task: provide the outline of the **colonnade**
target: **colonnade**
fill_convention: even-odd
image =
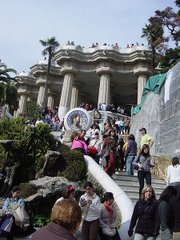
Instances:
[[[58,110],[59,118],[62,120],[67,112],[71,109],[77,107],[80,93],[83,87],[83,84],[78,83],[77,79],[78,73],[78,69],[74,67],[66,66],[61,67],[61,73],[63,76],[63,81],[62,88],[60,91],[59,112]],[[98,95],[97,100],[97,107],[101,103],[105,103],[107,106],[111,101],[111,76],[115,75],[115,70],[110,67],[104,66],[96,69],[96,73],[99,78],[99,83],[97,80],[97,86],[99,85]],[[48,90],[45,94],[45,83],[46,79],[42,79],[42,75],[37,82],[39,88],[38,92],[37,101],[37,105],[42,106],[46,97],[47,101],[47,105],[50,109],[54,109],[55,95],[50,87],[48,85]],[[140,103],[144,87],[147,81],[148,76],[144,73],[139,73],[138,75],[136,72],[137,80],[137,103]],[[23,114],[25,110],[28,97],[28,95],[24,92],[20,94],[19,107],[18,112]],[[47,96],[44,95],[47,94]]]
[[[98,106],[104,102],[107,106],[111,103],[129,105],[134,105],[140,103],[144,87],[151,72],[150,63],[151,53],[149,49],[136,49],[130,52],[118,52],[112,49],[100,49],[91,53],[84,51],[82,52],[76,49],[65,49],[61,48],[55,55],[53,60],[57,63],[51,67],[50,73],[47,80],[47,62],[41,61],[31,67],[30,75],[25,77],[25,82],[21,81],[21,88],[23,88],[24,92],[18,91],[20,96],[19,107],[19,111],[22,115],[26,107],[27,97],[24,93],[25,91],[32,92],[33,86],[36,90],[35,96],[37,104],[42,107],[46,104],[49,108],[54,109],[54,105],[59,106],[59,119],[63,119],[68,110],[77,107],[80,102],[86,101]],[[23,79],[23,75],[20,76],[21,80]],[[29,80],[33,80],[32,84]]]

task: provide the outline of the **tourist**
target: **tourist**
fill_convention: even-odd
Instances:
[[[91,157],[98,163],[99,163],[100,153],[101,155],[101,151],[102,139],[101,141],[99,131],[97,132],[95,132],[94,137],[95,138],[91,139],[88,147],[88,152]]]
[[[167,171],[167,185],[175,186],[180,184],[180,169],[179,158],[175,157],[172,160],[172,165],[168,166]]]
[[[74,235],[78,229],[80,224],[82,215],[81,210],[77,202],[70,199],[62,199],[64,200],[60,201],[53,206],[51,214],[51,222],[47,225],[38,230],[33,234],[32,235],[32,240],[47,240],[45,239],[51,240],[55,240],[59,239],[64,240],[75,240],[76,238]]]
[[[52,118],[52,124],[53,122],[52,129],[53,130],[57,131],[59,127],[60,123],[60,121],[58,115],[59,114],[55,114]]]
[[[84,133],[80,133],[82,134],[77,134],[77,135],[74,139],[73,141],[70,149],[72,150],[76,150],[82,152],[84,154],[88,154],[88,148],[86,143],[84,139]]]
[[[84,194],[80,197],[79,204],[81,208],[83,217],[82,230],[83,239],[86,240],[97,240],[98,233],[99,231],[99,227],[100,223],[99,222],[101,210],[101,204],[100,199],[96,193],[94,191],[93,184],[90,182],[86,182],[84,186],[85,192],[85,194]]]
[[[135,227],[135,233],[134,240],[155,240],[159,233],[159,229],[160,223],[158,213],[158,203],[156,200],[154,189],[150,186],[146,186],[143,190],[142,192],[141,199],[139,199],[135,205],[130,224],[128,232],[129,237],[133,236],[134,229]]]
[[[125,116],[124,122],[125,134],[128,134],[129,136],[130,126],[130,118],[126,117]]]
[[[100,219],[100,236],[102,240],[120,240],[119,234],[118,233],[116,229],[116,227],[118,220],[118,215],[117,213],[118,211],[115,206],[113,193],[111,192],[107,192],[104,194],[103,201]]]
[[[123,150],[124,142],[123,138],[119,138],[117,146],[117,150],[118,156],[116,160],[116,171],[119,171],[119,169],[122,170],[124,169],[125,162],[124,159],[124,152]]]
[[[178,185],[175,187],[177,191],[176,195],[171,198],[170,203],[170,211],[172,212],[173,218],[173,239],[180,240],[180,185]]]
[[[44,121],[40,118],[42,117],[38,117],[35,123],[35,126],[36,128],[38,124],[44,123]]]
[[[144,188],[144,180],[146,180],[146,184],[149,185],[151,185],[151,175],[150,168],[154,166],[154,165],[151,164],[151,158],[149,148],[150,147],[146,144],[144,144],[141,150],[141,151],[138,156],[134,159],[133,164],[135,166],[137,166],[138,170],[139,189],[139,196],[141,196],[142,189]]]
[[[107,106],[105,103],[102,103],[101,105],[101,109],[102,111],[106,111],[107,109],[106,110]]]
[[[150,149],[154,143],[154,140],[152,140],[152,137],[147,134],[147,132],[146,128],[142,128],[138,130],[141,132],[142,137],[141,138],[140,145],[141,149],[144,144],[150,145],[149,146]]]
[[[122,134],[123,136],[124,132],[124,119],[122,117],[119,122],[119,134],[121,135]]]
[[[112,176],[115,172],[116,160],[116,152],[115,154],[116,149],[114,143],[113,145],[112,140],[110,140],[109,148],[108,149],[108,153],[106,157],[106,167],[105,165],[104,170],[111,178]]]
[[[93,124],[90,129],[89,133],[90,133],[91,138],[95,138],[95,133],[100,133],[99,129],[97,128],[97,124]]]
[[[2,209],[4,213],[2,216],[4,217],[1,220],[1,224],[8,219],[6,218],[11,219],[11,230],[9,230],[9,234],[7,235],[10,235],[8,239],[13,239],[13,235],[14,235],[16,231],[16,227],[20,227],[21,228],[25,231],[29,229],[27,228],[30,228],[29,218],[25,210],[25,203],[24,199],[20,198],[20,193],[21,191],[19,187],[15,186],[11,192],[11,196],[7,198],[6,199],[3,205]]]
[[[169,240],[173,238],[173,230],[172,232],[173,224],[173,218],[170,207],[170,201],[172,197],[176,194],[176,191],[174,187],[170,186],[169,186],[165,188],[161,194],[159,199],[158,202],[158,210],[161,224],[160,225],[160,236],[162,240]]]
[[[72,200],[75,200],[75,187],[71,186],[73,185],[68,185],[62,197],[58,198],[55,203],[56,204],[58,202],[63,200],[64,199],[68,198]]]
[[[134,171],[133,166],[132,164],[134,160],[136,155],[137,155],[137,144],[135,140],[135,138],[133,134],[130,134],[128,138],[128,142],[125,154],[126,168],[126,175],[134,175]]]

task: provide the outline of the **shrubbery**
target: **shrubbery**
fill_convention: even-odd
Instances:
[[[67,146],[63,146],[63,144],[60,149],[60,151],[64,158],[66,162],[66,167],[64,171],[59,172],[59,175],[62,176],[66,177],[68,180],[77,182],[86,179],[87,169],[83,154],[81,152],[73,150],[69,150],[69,147],[67,150]]]

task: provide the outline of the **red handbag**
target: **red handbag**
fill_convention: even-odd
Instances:
[[[88,151],[89,155],[96,155],[97,154],[97,150],[94,146],[90,146],[92,147],[89,147]]]

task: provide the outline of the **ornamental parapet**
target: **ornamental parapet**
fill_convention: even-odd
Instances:
[[[32,74],[36,77],[38,77],[40,75],[45,75],[47,74],[48,64],[42,63],[40,63],[42,64],[38,63],[34,65],[30,68],[31,70],[31,74]],[[55,65],[51,65],[50,72],[50,74],[48,75],[53,76],[59,76],[60,74],[60,68],[62,67]]]
[[[17,80],[17,86],[23,85],[34,86],[36,83],[36,78],[34,77],[30,74],[22,74],[24,75],[20,74],[17,74],[16,78]]]
[[[84,51],[86,50],[80,51],[74,48],[72,49],[66,49],[62,48],[58,51],[56,53],[54,57],[54,58],[58,65],[62,65],[64,62],[68,61],[72,61],[76,63],[91,62],[110,61],[122,63],[130,63],[130,64],[141,61],[144,62],[150,62],[150,61],[152,57],[151,52],[152,51],[146,48],[128,49],[121,49],[118,51],[109,46],[104,46],[102,47],[97,47],[92,50]]]

